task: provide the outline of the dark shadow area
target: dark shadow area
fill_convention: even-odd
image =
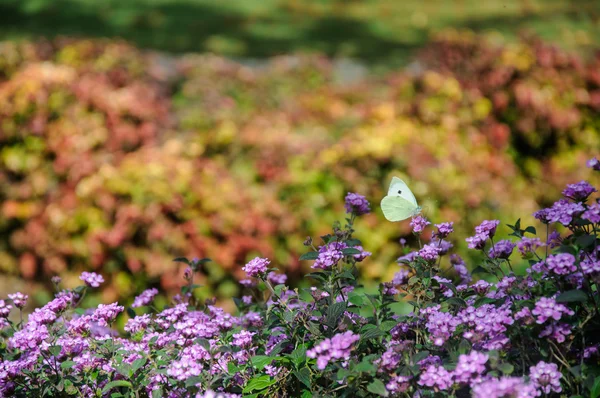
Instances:
[[[230,5],[226,7],[219,2],[203,2],[191,0],[179,0],[168,3],[154,3],[142,0],[104,1],[56,0],[52,1],[2,0],[0,4],[0,39],[67,36],[123,38],[141,47],[177,53],[210,51],[230,56],[251,57],[265,57],[302,51],[315,51],[331,55],[345,55],[376,63],[405,58],[426,42],[431,32],[449,26],[472,29],[476,31],[494,29],[511,34],[529,26],[543,24],[542,29],[560,30],[551,23],[556,18],[563,20],[571,19],[574,26],[583,18],[597,31],[590,33],[596,39],[599,30],[597,22],[600,4],[586,0],[574,2],[561,2],[558,7],[541,8],[534,12],[523,11],[519,14],[470,14],[458,19],[448,19],[448,15],[428,14],[430,23],[420,28],[410,24],[410,15],[403,16],[395,15],[399,11],[394,8],[381,19],[352,17],[346,12],[311,13],[288,8],[282,3],[273,2],[259,10],[253,5]],[[407,23],[400,25],[388,22],[400,18]]]

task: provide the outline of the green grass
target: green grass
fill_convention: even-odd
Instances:
[[[174,52],[211,51],[231,56],[260,57],[303,51],[355,57],[369,62],[388,63],[402,59],[427,41],[431,34],[448,27],[467,28],[477,31],[497,31],[510,37],[525,29],[536,33],[545,39],[555,41],[568,48],[586,48],[600,40],[600,1],[596,0],[225,0],[0,0],[0,38],[5,39],[45,37],[64,35],[95,37],[122,37],[142,47]]]

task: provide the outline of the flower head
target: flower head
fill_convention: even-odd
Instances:
[[[568,275],[573,273],[578,270],[576,264],[575,266],[576,258],[572,254],[568,253],[561,253],[554,255],[549,255],[546,261],[547,267],[548,269],[556,274],[561,275]]]
[[[511,255],[513,250],[516,245],[509,240],[502,240],[497,242],[494,246],[490,248],[488,255],[492,258],[499,259],[507,259]]]
[[[353,348],[353,344],[359,340],[360,336],[355,334],[351,331],[337,334],[330,339],[326,339],[311,349],[307,351],[306,355],[310,358],[317,358],[317,368],[321,370],[325,369],[328,363],[334,360],[339,360],[348,361]]]
[[[556,300],[552,298],[542,297],[536,302],[535,307],[531,313],[536,317],[536,321],[539,325],[545,323],[548,319],[552,319],[556,321],[560,320],[563,315],[572,315],[575,313],[564,305],[556,302]]]
[[[436,229],[438,230],[433,234],[438,238],[443,239],[445,238],[454,231],[453,226],[453,222],[443,222],[445,223],[435,224]]]
[[[158,293],[158,291],[156,288],[152,288],[146,290],[136,297],[135,298],[133,304],[130,306],[134,308],[145,306],[151,303],[154,298]]]
[[[584,201],[593,193],[597,191],[593,186],[586,181],[581,181],[574,184],[569,184],[562,192],[564,196],[571,199],[575,201]]]
[[[104,281],[103,277],[100,275],[96,273],[92,272],[82,272],[79,279],[83,281],[87,286],[96,288],[100,286]]]
[[[530,379],[533,385],[540,389],[545,394],[549,394],[552,392],[558,393],[562,391],[560,380],[562,376],[558,369],[557,365],[553,363],[548,363],[540,361],[537,365],[530,367]]]
[[[413,233],[418,234],[420,234],[430,222],[424,217],[420,215],[416,215],[418,216],[413,217],[410,223],[411,228],[412,226]]]
[[[259,277],[263,275],[267,272],[268,266],[271,261],[265,258],[256,257],[246,264],[242,269],[246,272],[248,276],[253,277]]]
[[[354,193],[349,192],[345,198],[345,208],[347,213],[354,213],[356,216],[366,214],[370,212],[370,204],[364,196]]]
[[[26,304],[29,296],[20,292],[17,292],[13,294],[8,294],[9,299],[11,299],[13,303],[16,307],[21,309],[24,308]]]
[[[591,168],[596,171],[600,171],[600,161],[595,157],[587,161],[587,167]]]

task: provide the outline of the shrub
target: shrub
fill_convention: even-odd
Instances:
[[[410,69],[373,77],[347,64],[318,56],[279,56],[259,64],[247,64],[207,55],[190,55],[174,58],[154,55],[121,42],[71,39],[0,46],[0,200],[1,273],[38,282],[30,292],[33,301],[46,302],[43,291],[51,291],[50,277],[60,273],[66,287],[75,287],[82,271],[101,272],[106,280],[100,292],[88,294],[97,300],[131,302],[135,294],[152,287],[174,294],[182,275],[170,259],[179,256],[213,258],[198,278],[203,287],[194,292],[198,299],[236,295],[243,273],[239,264],[259,254],[286,268],[290,286],[296,286],[309,266],[298,261],[304,235],[324,235],[342,207],[338,200],[347,190],[380,198],[384,181],[392,175],[411,175],[414,189],[431,219],[461,219],[453,235],[460,250],[470,230],[483,218],[513,219],[553,202],[549,192],[585,177],[579,165],[600,150],[596,98],[599,85],[594,58],[589,61],[528,39],[514,44],[494,45],[480,36],[449,34],[431,43]],[[379,210],[362,218],[372,231],[357,230],[357,238],[369,238],[373,255],[359,272],[368,280],[391,279],[395,254],[388,244],[403,237],[412,242],[409,225],[384,223]],[[522,220],[539,227],[531,217]]]
[[[534,214],[546,227],[544,242],[538,238],[536,228],[521,226],[520,220],[509,226],[514,241],[496,241],[499,220],[484,220],[466,242],[483,256],[470,273],[461,257],[451,253],[452,222],[433,225],[432,239],[423,241],[428,224],[422,216],[412,222],[420,248],[405,252],[398,260],[400,269],[391,282],[383,283],[376,292],[365,291],[357,277],[360,264],[369,254],[354,236],[356,218],[370,209],[363,196],[350,193],[346,198],[347,217],[343,226],[337,222],[317,247],[310,238],[304,244],[312,249],[300,258],[312,262],[311,288],[290,290],[268,259],[256,257],[243,267],[249,278],[242,281],[247,294],[236,300],[239,315],[228,314],[209,300],[201,304],[193,295],[195,276],[209,260],[176,258],[187,267],[184,275],[186,282],[170,306],[158,309],[153,302],[156,291],[147,291],[136,299],[136,309],[128,308],[124,335],[110,327],[126,308],[115,303],[85,310],[79,306],[88,290],[104,282],[101,276],[90,272],[80,276],[86,285],[58,292],[54,299],[24,320],[9,320],[13,306],[21,312],[27,297],[17,293],[0,302],[3,341],[0,350],[0,391],[7,396],[190,396],[344,396],[424,396],[522,397],[572,395],[598,396],[600,389],[599,347],[600,255],[598,232],[600,225],[600,199],[589,199],[596,189],[586,181],[566,186],[562,199]],[[510,255],[516,247],[530,265],[525,272],[515,272]],[[402,312],[397,303],[406,302],[410,310]],[[589,164],[600,171],[595,158]]]

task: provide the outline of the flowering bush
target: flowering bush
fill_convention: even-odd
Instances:
[[[306,276],[315,284],[301,290],[288,288],[268,259],[257,257],[243,267],[249,278],[242,283],[248,294],[237,300],[238,315],[228,314],[209,300],[200,304],[193,294],[195,276],[209,259],[175,259],[186,264],[185,284],[169,306],[158,308],[153,301],[157,292],[149,289],[136,298],[133,309],[113,303],[88,309],[79,308],[85,294],[103,281],[102,276],[89,272],[80,277],[86,283],[74,289],[58,291],[53,300],[23,319],[22,309],[28,297],[16,292],[0,302],[1,342],[0,347],[0,396],[20,396],[175,397],[292,396],[472,396],[477,397],[600,396],[600,302],[600,250],[598,235],[600,225],[591,212],[600,202],[589,197],[595,190],[589,183],[580,183],[575,191],[584,193],[572,195],[573,185],[564,190],[565,198],[534,215],[546,225],[545,242],[536,237],[536,228],[509,224],[514,241],[493,242],[501,223],[488,219],[475,228],[475,235],[467,239],[472,248],[480,252],[482,260],[469,272],[459,255],[449,255],[452,246],[447,240],[453,233],[453,223],[437,223],[431,241],[422,243],[429,222],[422,217],[415,232],[420,248],[398,258],[400,269],[392,282],[383,283],[377,292],[365,291],[357,277],[361,261],[370,255],[354,235],[357,217],[370,211],[368,202],[359,195],[347,195],[345,225],[335,224],[332,233],[320,237],[322,244],[317,248],[309,238],[304,245],[313,249],[301,256],[301,260],[313,261],[315,271]],[[509,255],[516,246],[531,266],[524,273],[514,272]],[[122,333],[113,328],[116,318],[126,312],[129,318]],[[411,309],[402,312],[397,303],[406,302]],[[19,320],[10,318],[12,310],[22,312]]]
[[[323,235],[344,206],[338,200],[349,191],[379,198],[390,175],[411,175],[411,186],[431,219],[460,219],[452,236],[458,251],[468,244],[463,240],[482,219],[514,219],[553,202],[550,192],[585,177],[580,164],[600,150],[597,59],[586,60],[537,41],[521,40],[514,44],[494,44],[479,36],[461,33],[435,39],[410,68],[378,77],[347,72],[347,65],[322,56],[279,56],[256,66],[208,55],[158,56],[118,41],[61,39],[31,43],[4,43],[0,45],[0,208],[1,222],[0,273],[29,280],[31,303],[48,301],[40,292],[51,291],[50,277],[60,273],[65,287],[75,287],[82,271],[95,271],[106,280],[92,298],[131,304],[134,296],[149,288],[161,289],[156,299],[163,305],[167,295],[176,293],[182,273],[170,259],[179,256],[212,258],[196,278],[203,287],[193,292],[198,299],[239,295],[244,272],[238,265],[260,255],[285,268],[291,286],[297,286],[310,264],[298,262],[303,235]],[[384,223],[379,208],[362,218],[368,229],[358,229],[356,238],[369,238],[370,266],[358,269],[366,279],[392,279],[395,255],[389,244],[403,237],[411,241],[411,225]],[[364,212],[359,195],[347,205]],[[426,240],[432,230],[415,219],[414,228],[423,228]],[[504,257],[509,247],[500,245],[490,252]],[[435,249],[427,246],[423,253],[434,254]],[[336,255],[335,246],[323,248]],[[588,209],[598,217],[599,207]]]

